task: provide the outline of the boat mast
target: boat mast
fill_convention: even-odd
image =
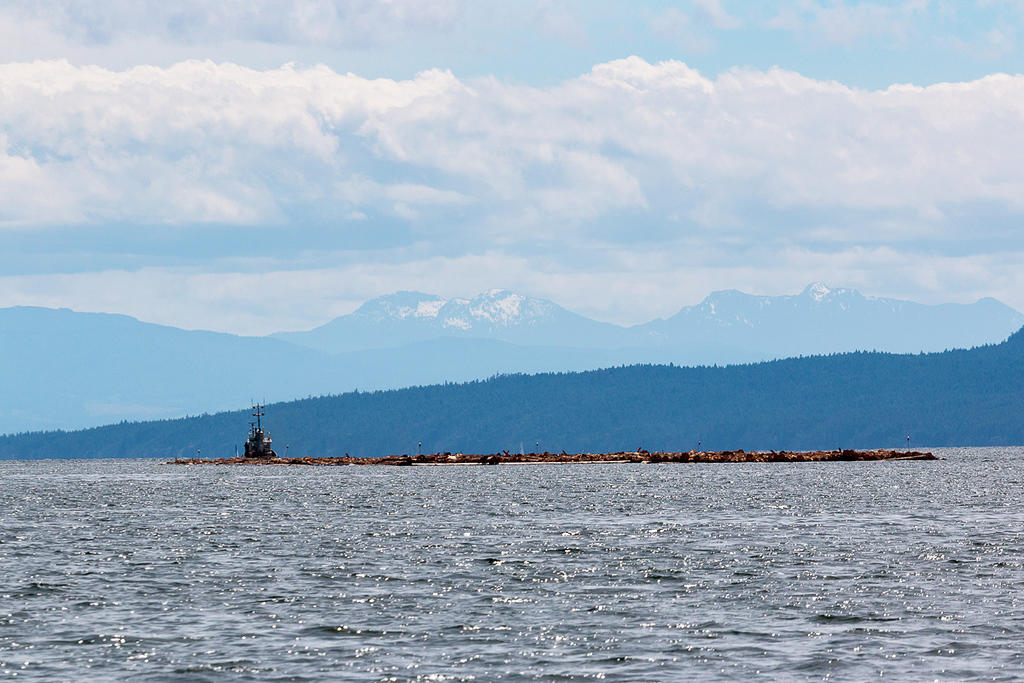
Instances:
[[[261,418],[263,414],[263,407],[260,403],[256,403],[253,408],[253,416],[256,417],[256,428],[257,432],[262,431],[261,426]]]

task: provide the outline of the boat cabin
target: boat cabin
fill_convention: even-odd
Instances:
[[[245,445],[244,456],[247,458],[276,458],[277,454],[272,450],[272,440],[266,432],[262,429],[261,419],[264,414],[264,406],[256,402],[252,409],[252,416],[256,419],[250,422],[249,436]]]

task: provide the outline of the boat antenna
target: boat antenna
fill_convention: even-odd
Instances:
[[[253,416],[256,417],[256,427],[257,431],[261,431],[261,418],[263,414],[263,407],[260,403],[256,403],[253,408]]]

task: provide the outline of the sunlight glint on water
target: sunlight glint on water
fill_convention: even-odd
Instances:
[[[757,673],[804,678],[895,675],[1011,678],[1023,668],[1020,643],[1024,634],[1024,515],[1022,449],[946,449],[941,462],[696,465],[595,465],[411,468],[177,468],[146,461],[0,462],[0,676],[103,677],[142,676],[151,681],[186,673],[201,679],[318,679],[329,673],[367,679],[613,677],[663,679],[678,675],[729,678]]]

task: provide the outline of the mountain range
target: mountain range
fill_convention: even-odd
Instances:
[[[502,376],[480,381],[313,398],[268,406],[265,421],[279,452],[295,456],[375,456],[416,452],[421,443],[424,451],[482,453],[521,449],[549,451],[691,450],[699,445],[708,450],[818,449],[892,447],[911,446],[1024,445],[1024,329],[1001,344],[929,354],[846,353],[721,367],[677,367],[665,365],[637,365],[584,372]],[[248,410],[183,419],[121,424],[73,432],[37,433],[0,437],[0,458],[193,457],[198,449],[204,457],[229,457],[245,438]]]
[[[471,299],[459,298],[445,299],[435,295],[405,291],[372,299],[350,314],[339,317],[310,331],[279,333],[271,336],[298,345],[334,353],[371,348],[387,348],[430,339],[445,338],[491,339],[521,345],[611,349],[637,345],[643,339],[628,328],[596,321],[571,312],[550,301],[494,288]]]
[[[550,301],[494,289],[471,299],[450,299],[414,292],[401,292],[368,301],[356,311],[311,330],[253,337],[181,329],[141,322],[129,316],[27,307],[0,308],[0,381],[7,390],[0,395],[0,433],[78,428],[128,420],[167,418],[235,408],[252,400],[282,401],[300,397],[478,379],[498,374],[588,370],[637,363],[671,363],[682,365],[746,363],[782,357],[874,349],[904,353],[971,347],[1003,340],[1024,323],[1023,315],[991,298],[971,304],[929,306],[905,301],[866,297],[851,289],[830,289],[819,282],[792,296],[754,296],[735,291],[714,292],[698,305],[685,307],[673,316],[630,327],[599,322],[571,312]]]
[[[990,297],[971,304],[926,305],[896,299],[868,297],[855,290],[812,283],[797,295],[757,296],[734,290],[715,291],[697,305],[684,307],[673,316],[629,327],[599,322],[571,312],[550,301],[503,290],[490,290],[472,299],[449,299],[417,292],[400,292],[368,301],[356,311],[308,331],[277,333],[272,337],[306,347],[333,353],[372,348],[388,348],[436,338],[483,338],[530,346],[554,346],[584,349],[671,348],[680,363],[719,363],[868,349],[902,353],[964,348],[1002,340],[1024,324],[1024,315]]]

